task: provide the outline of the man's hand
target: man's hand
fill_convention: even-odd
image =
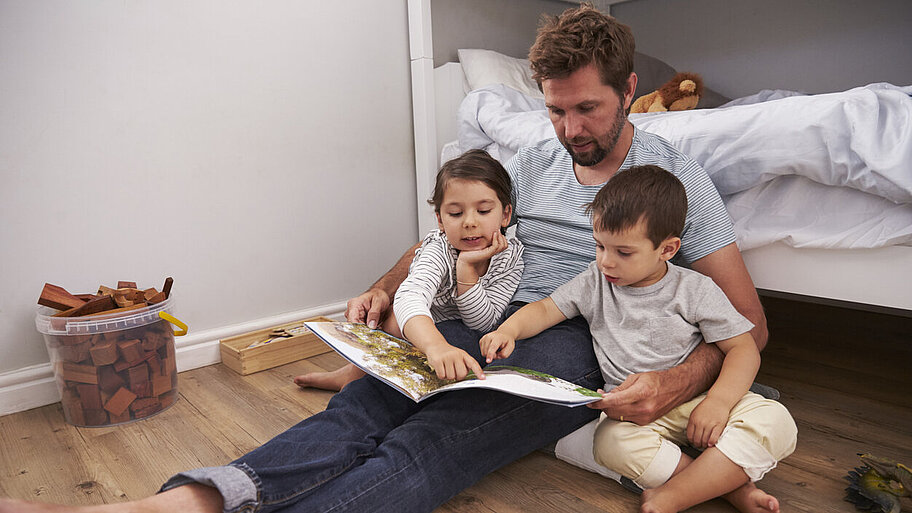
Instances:
[[[480,366],[474,358],[464,351],[449,344],[439,344],[427,350],[426,354],[429,364],[440,379],[453,380],[460,380],[466,377],[471,370],[479,379],[485,379],[484,374]]]
[[[698,449],[704,449],[708,447],[714,447],[726,426],[730,415],[730,409],[723,402],[707,397],[691,412],[687,428],[687,437],[691,444]]]
[[[371,288],[360,295],[348,301],[345,316],[348,321],[353,322],[366,323],[372,330],[378,327],[381,320],[387,313],[391,304],[390,297],[384,290],[377,288]]]
[[[479,343],[481,352],[485,357],[487,363],[491,363],[495,358],[499,359],[508,357],[513,351],[515,347],[515,339],[496,331],[485,334],[481,339]]]
[[[592,408],[604,411],[608,417],[618,420],[629,421],[641,425],[647,424],[657,419],[679,404],[674,395],[663,389],[662,382],[662,372],[648,372],[629,375],[626,380],[608,393],[603,393],[603,398],[599,401],[586,405]]]

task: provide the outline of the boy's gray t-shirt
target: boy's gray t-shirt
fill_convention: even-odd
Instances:
[[[550,297],[565,316],[571,318],[581,315],[588,321],[592,335],[594,348],[606,383],[606,390],[620,384],[629,374],[668,369],[679,364],[703,341],[713,343],[750,331],[754,325],[733,307],[724,293],[710,278],[697,272],[668,263],[668,272],[659,282],[645,287],[617,286],[607,281],[598,269],[596,262],[592,262],[589,267],[570,281],[557,288]]]

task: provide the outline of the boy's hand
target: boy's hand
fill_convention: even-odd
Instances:
[[[484,373],[476,360],[464,351],[448,344],[442,344],[438,346],[430,349],[426,353],[429,364],[437,374],[438,378],[449,380],[460,380],[466,377],[471,370],[479,379],[485,379]]]
[[[687,438],[693,446],[699,449],[714,447],[726,426],[730,415],[730,408],[720,401],[707,397],[693,410],[690,416],[687,428]]]
[[[491,244],[485,248],[472,251],[463,251],[459,253],[457,260],[457,264],[462,263],[468,265],[474,265],[488,260],[496,254],[502,252],[509,246],[506,238],[499,230],[494,232],[491,238]]]
[[[513,338],[503,334],[498,331],[494,331],[483,336],[480,341],[480,347],[482,355],[484,355],[487,363],[491,363],[495,359],[507,358],[513,351],[515,347],[515,341]]]

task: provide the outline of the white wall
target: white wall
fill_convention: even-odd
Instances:
[[[875,82],[889,82],[900,85],[912,84],[912,3],[907,0],[733,0],[636,0],[612,6],[612,14],[633,28],[638,50],[662,59],[679,70],[700,73],[709,87],[731,98],[752,94],[762,89],[784,89],[815,93],[839,91]]]
[[[0,374],[48,362],[48,354],[33,321],[43,283],[55,283],[73,292],[92,292],[101,284],[134,279],[141,287],[160,286],[166,276],[174,276],[175,315],[190,324],[191,333],[343,301],[364,289],[417,240],[406,1],[353,0],[347,2],[154,0],[113,1],[105,0],[0,0]]]

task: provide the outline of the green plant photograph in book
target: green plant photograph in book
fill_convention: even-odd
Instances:
[[[515,367],[490,365],[485,368],[486,379],[480,380],[471,374],[462,381],[440,380],[429,366],[425,355],[406,341],[392,336],[380,330],[372,330],[363,324],[344,322],[307,322],[306,326],[341,355],[365,371],[418,402],[437,393],[452,390],[471,388],[493,389],[541,401],[568,406],[576,406],[598,400],[601,396],[596,392],[544,373]]]

